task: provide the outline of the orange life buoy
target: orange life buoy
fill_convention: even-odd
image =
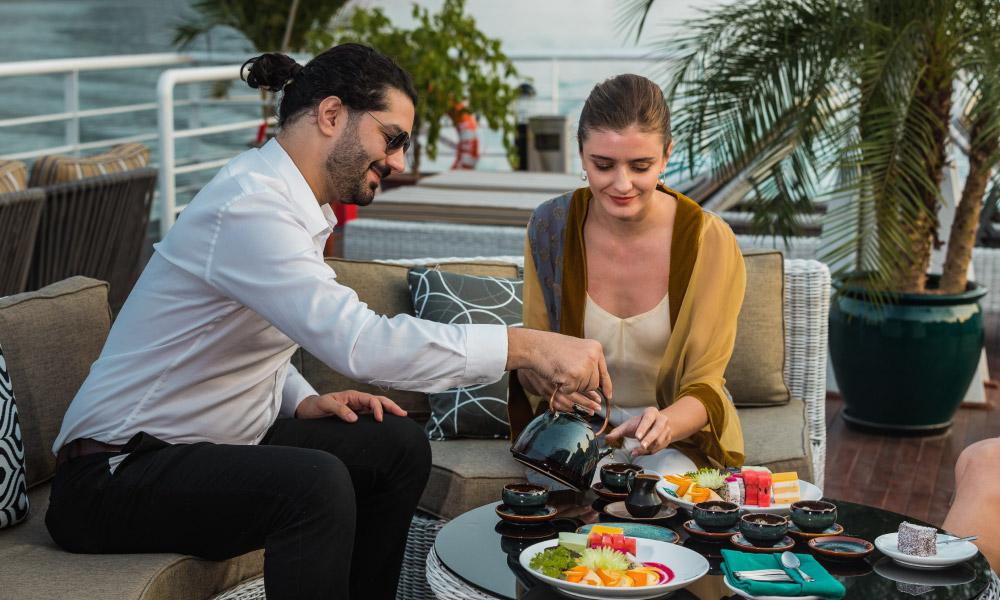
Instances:
[[[476,120],[465,108],[464,104],[457,104],[449,114],[452,119],[458,133],[458,141],[455,161],[450,169],[475,169],[480,156]]]

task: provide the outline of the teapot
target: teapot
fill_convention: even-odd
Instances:
[[[588,423],[589,413],[580,406],[574,405],[573,413],[556,411],[553,404],[557,386],[549,400],[549,410],[538,416],[524,429],[510,449],[515,459],[533,469],[577,491],[589,489],[594,478],[598,462],[613,452],[612,448],[599,449],[596,438],[606,429],[610,413],[610,403],[600,390],[595,390],[606,405],[604,424],[596,435]]]

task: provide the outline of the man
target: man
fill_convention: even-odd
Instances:
[[[264,547],[267,598],[394,598],[409,521],[429,475],[430,449],[421,428],[388,398],[349,391],[319,394],[288,363],[300,345],[338,371],[361,381],[428,392],[498,379],[505,369],[528,368],[569,390],[612,389],[598,343],[530,330],[481,325],[440,325],[405,316],[389,319],[373,314],[349,288],[339,285],[320,253],[335,221],[329,202],[370,203],[382,177],[402,171],[417,99],[411,80],[393,61],[366,47],[347,43],[319,55],[303,68],[283,54],[266,54],[247,62],[246,80],[251,87],[282,91],[277,138],[230,161],[194,199],[156,250],[113,326],[103,352],[69,408],[54,447],[58,465],[46,522],[55,541],[74,552],[181,552],[218,560]]]

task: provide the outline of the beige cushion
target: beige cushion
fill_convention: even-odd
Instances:
[[[747,407],[738,409],[745,444],[746,458],[745,465],[766,466],[773,472],[797,471],[801,480],[813,481],[811,453],[807,432],[805,403],[799,399],[794,398],[784,405],[761,407]]]
[[[32,165],[30,183],[31,187],[46,186],[106,174],[131,170],[149,166],[149,149],[141,143],[133,142],[114,146],[105,153],[86,157],[77,157],[62,155],[49,155],[38,158]]]
[[[83,277],[74,277],[31,292],[0,298],[0,338],[11,379],[17,385],[17,405],[25,448],[26,480],[29,489],[50,478],[54,472],[55,462],[52,446],[61,426],[63,416],[71,401],[88,374],[91,365],[98,357],[110,329],[111,315],[107,300],[107,283]]]
[[[392,317],[401,313],[413,315],[414,311],[407,279],[408,266],[346,259],[329,258],[326,262],[335,270],[339,283],[355,290],[360,300],[366,303],[375,313]],[[389,396],[417,420],[425,420],[431,414],[426,394],[399,390],[384,390],[366,383],[357,382],[334,371],[307,352],[302,351],[300,373],[321,393],[352,389],[369,393]],[[517,266],[509,263],[470,262],[440,263],[439,268],[451,272],[472,275],[517,278]]]
[[[750,251],[743,252],[747,275],[746,293],[738,319],[734,352],[725,372],[726,385],[736,406],[768,406],[787,404],[791,396],[784,380],[785,343],[784,324],[784,258],[782,252],[776,250]]]
[[[0,160],[0,194],[24,190],[27,186],[27,168],[24,162],[13,160]]]
[[[47,509],[50,487],[45,484],[29,492],[31,510],[28,519],[19,525],[0,531],[0,597],[24,600],[45,600],[61,598],[88,598],[106,600],[143,600],[208,599],[244,581],[260,576],[263,568],[263,551],[252,552],[226,561],[213,561],[171,553],[149,554],[74,554],[63,551],[53,542],[45,527],[44,516]]]
[[[488,503],[500,503],[502,487],[509,482],[526,481],[525,474],[527,468],[513,459],[509,440],[463,439],[441,441],[431,441],[432,467],[427,486],[418,506],[422,510],[443,519],[452,519],[465,512]]]

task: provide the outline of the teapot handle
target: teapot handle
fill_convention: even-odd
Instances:
[[[593,390],[601,397],[602,402],[606,404],[605,417],[604,422],[600,430],[595,433],[595,437],[601,435],[607,427],[610,415],[610,402],[599,389]],[[557,412],[554,407],[554,397],[559,389],[559,385],[556,385],[549,400],[549,409],[553,414]],[[584,409],[575,407],[577,413],[583,416],[591,416]]]

